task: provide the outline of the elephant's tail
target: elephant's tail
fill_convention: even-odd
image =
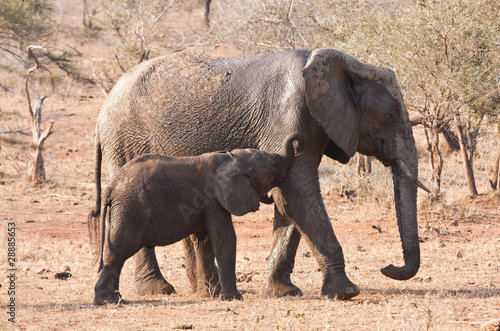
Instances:
[[[100,235],[99,237],[100,229],[99,225],[100,223],[101,201],[101,175],[102,153],[100,141],[99,136],[99,131],[97,128],[96,132],[95,143],[95,166],[94,170],[95,176],[95,189],[96,195],[95,204],[93,210],[89,213],[87,222],[89,234],[90,243],[96,257],[95,262],[97,262],[97,258],[99,250],[99,245]]]

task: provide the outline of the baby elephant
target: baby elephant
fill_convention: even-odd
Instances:
[[[220,270],[221,300],[241,299],[242,297],[236,287],[235,265],[236,255],[236,237],[230,214],[239,216],[259,209],[259,196],[263,196],[284,179],[296,153],[301,151],[304,143],[301,134],[289,134],[285,139],[282,154],[274,154],[252,149],[237,149],[230,152],[216,152],[203,154],[199,156],[175,158],[153,154],[142,155],[129,162],[111,179],[104,197],[101,215],[101,224],[98,235],[100,239],[100,274],[95,287],[94,304],[115,303],[119,301],[119,278],[124,262],[145,246],[149,248],[172,244],[194,233],[205,231],[212,242],[215,255]],[[109,224],[105,225],[107,215]]]

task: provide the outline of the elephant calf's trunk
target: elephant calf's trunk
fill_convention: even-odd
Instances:
[[[304,146],[304,140],[303,136],[299,133],[292,133],[285,137],[283,149],[283,151],[281,155],[291,160],[296,156],[294,155],[299,153],[303,150]],[[294,147],[293,143],[297,140],[297,144],[294,149]]]

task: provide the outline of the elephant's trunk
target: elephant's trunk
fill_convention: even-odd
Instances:
[[[418,271],[420,264],[420,255],[417,218],[417,208],[416,204],[417,198],[417,183],[413,178],[417,178],[418,168],[416,164],[412,166],[412,176],[408,176],[400,167],[399,162],[395,162],[392,166],[394,189],[395,204],[398,226],[402,243],[403,253],[405,265],[401,267],[396,267],[392,264],[380,270],[386,276],[393,279],[402,280],[406,280],[412,278]]]

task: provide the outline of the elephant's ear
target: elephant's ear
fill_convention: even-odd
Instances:
[[[214,192],[217,199],[222,206],[230,213],[237,216],[241,216],[247,213],[259,210],[259,198],[258,193],[251,181],[248,174],[251,169],[249,165],[244,161],[233,157],[226,161],[218,167],[215,173],[214,184]]]
[[[359,141],[359,115],[356,111],[354,89],[355,84],[359,79],[358,73],[364,69],[362,64],[348,55],[332,49],[317,49],[312,52],[303,70],[303,75],[305,82],[305,92],[306,102],[312,116],[322,127],[330,138],[350,157],[354,155],[357,149]]]

